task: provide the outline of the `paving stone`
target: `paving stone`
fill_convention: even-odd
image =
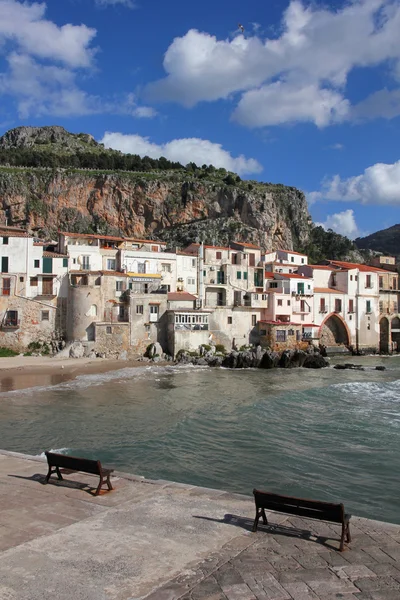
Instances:
[[[348,580],[338,579],[340,578],[336,578],[328,581],[318,581],[320,582],[312,581],[308,582],[308,584],[311,588],[320,598],[324,598],[328,595],[355,593],[359,591],[357,587]]]
[[[232,566],[228,564],[221,567],[215,574],[216,579],[218,583],[223,590],[225,586],[230,586],[244,583],[243,579],[237,570],[232,567]]]
[[[289,571],[298,569],[302,568],[298,561],[292,557],[288,556],[279,556],[275,557],[271,556],[269,560],[270,563],[275,570],[279,572],[282,571]]]
[[[219,597],[225,597],[218,583],[214,577],[209,577],[203,581],[192,590],[191,594],[192,600],[209,600],[212,598],[216,600]]]
[[[399,600],[399,596],[397,591],[386,590],[384,591],[375,591],[368,593],[360,593],[355,595],[356,600]],[[343,596],[343,600],[349,600],[347,596]]]
[[[223,586],[222,590],[228,600],[257,600],[256,596],[253,593],[247,585],[243,583],[244,584],[236,584],[229,586]]]
[[[282,584],[294,582],[298,581],[302,581],[309,584],[311,582],[322,582],[335,581],[339,579],[334,573],[327,568],[316,568],[314,569],[301,569],[293,571],[287,572],[278,573],[278,581]]]
[[[395,561],[400,562],[400,544],[395,544],[397,545],[381,546],[380,545],[381,550]]]
[[[369,592],[377,590],[396,590],[399,598],[400,598],[400,583],[391,577],[389,576],[385,576],[381,577],[371,578],[358,579],[355,584],[359,590],[365,592]]]
[[[365,564],[367,565],[371,564],[375,564],[379,561],[379,557],[375,558],[376,557],[371,556],[371,553],[366,551],[366,549],[362,549],[358,550],[349,550],[345,552],[344,557],[349,563],[354,564]],[[385,556],[380,550],[380,554],[383,558]]]
[[[319,600],[318,596],[311,589],[306,583],[302,582],[294,582],[292,583],[287,583],[283,585],[283,586],[290,595],[293,600]]]
[[[373,558],[377,562],[385,564],[385,563],[392,564],[396,562],[394,558],[387,553],[382,547],[380,548],[376,546],[370,546],[363,549],[363,552],[367,554]]]
[[[332,569],[337,575],[341,579],[349,579],[350,581],[354,581],[358,579],[370,577],[376,577],[376,574],[365,565],[347,565],[349,566],[339,568],[333,567]]]
[[[376,575],[381,576],[390,576],[397,581],[400,581],[400,563],[394,564],[381,564],[371,565],[370,568]]]
[[[283,600],[290,599],[290,595],[287,592],[273,575],[266,573],[266,574],[256,578],[257,583],[261,586],[268,600]]]
[[[336,551],[332,551],[330,552],[325,552],[320,555],[328,564],[329,566],[334,567],[346,566],[350,563],[346,560],[345,553],[335,552]]]
[[[328,563],[321,554],[308,554],[310,555],[305,554],[299,555],[295,555],[296,561],[304,568],[308,569],[318,567],[329,567]]]

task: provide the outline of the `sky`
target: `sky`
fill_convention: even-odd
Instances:
[[[53,0],[43,2],[0,0],[0,134],[19,125],[61,125],[71,132],[88,132],[105,145],[122,151],[181,162],[216,165],[238,173],[243,178],[294,186],[305,192],[313,221],[354,239],[400,222],[400,0],[374,0],[314,2],[271,0],[203,0],[197,3],[184,0]]]

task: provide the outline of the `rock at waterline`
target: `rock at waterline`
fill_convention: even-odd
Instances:
[[[311,368],[315,369],[324,368],[329,366],[329,362],[322,356],[316,353],[312,355],[307,355],[307,356],[304,361],[303,366],[305,368]]]

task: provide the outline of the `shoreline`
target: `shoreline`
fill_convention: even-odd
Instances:
[[[16,356],[0,358],[0,393],[42,386],[54,385],[73,380],[82,375],[102,374],[111,371],[115,371],[126,368],[136,368],[146,366],[159,366],[172,365],[168,362],[151,363],[135,360],[125,360],[94,358],[75,358],[35,357]]]

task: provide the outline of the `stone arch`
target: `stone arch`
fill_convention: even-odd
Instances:
[[[379,349],[381,353],[389,353],[389,339],[390,335],[389,324],[388,318],[384,317],[379,321],[380,338]]]
[[[392,347],[393,351],[400,352],[400,320],[399,316],[396,316],[392,319],[391,324],[391,335]]]
[[[326,317],[320,327],[319,333],[320,335],[320,343],[325,346],[342,345],[350,346],[350,338],[351,340],[350,332],[347,325],[340,315],[332,313]]]

